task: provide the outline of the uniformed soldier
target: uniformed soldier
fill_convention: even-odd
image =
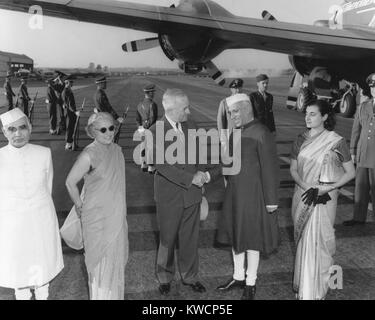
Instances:
[[[23,112],[27,115],[25,116],[29,117],[29,102],[31,99],[29,96],[27,86],[27,78],[21,78],[21,84],[19,88],[19,94],[23,107]]]
[[[120,123],[124,122],[123,121],[123,118],[118,116],[118,115],[109,102],[108,98],[105,92],[105,90],[107,87],[107,82],[106,77],[98,77],[95,82],[97,85],[97,90],[94,96],[95,110],[97,112],[106,112],[111,113],[115,120],[116,120]]]
[[[254,92],[250,94],[250,99],[253,106],[254,112],[255,117],[261,122],[268,127],[268,128],[272,133],[276,134],[276,130],[274,117],[272,108],[273,106],[273,96],[267,92],[269,82],[269,78],[266,74],[261,74],[256,77],[258,91]]]
[[[62,79],[63,77],[63,73],[59,72],[57,77],[54,81],[53,87],[55,91],[57,98],[57,108],[59,111],[59,118],[58,131],[65,131],[66,129],[66,112],[64,107],[64,103],[62,97],[62,93],[65,87],[65,85]]]
[[[142,135],[144,132],[144,130],[149,129],[156,121],[158,117],[158,106],[153,100],[155,92],[155,85],[151,84],[145,86],[143,90],[145,95],[143,101],[138,104],[136,114],[136,121],[138,126],[138,130]],[[144,144],[141,149],[141,167],[143,171],[147,171],[150,173],[154,173],[155,169],[151,162],[153,161],[146,161],[146,154],[145,150],[146,146]]]
[[[78,116],[80,115],[80,111],[77,111],[76,108],[75,99],[73,93],[71,89],[73,82],[70,78],[66,78],[64,82],[65,82],[65,87],[62,93],[62,97],[64,105],[65,110],[66,108],[67,116],[67,120],[66,141],[65,150],[73,150],[74,129],[77,117]]]
[[[349,226],[360,224],[364,224],[366,221],[370,196],[371,195],[373,207],[375,203],[375,127],[375,73],[368,76],[367,81],[370,88],[372,98],[366,101],[362,102],[358,108],[354,119],[351,136],[350,149],[353,161],[357,164],[355,184],[355,201],[353,219],[344,222],[344,225]]]
[[[4,93],[6,97],[8,104],[8,111],[12,109],[13,109],[13,97],[15,97],[16,96],[12,89],[11,82],[11,74],[12,73],[8,72],[5,81],[4,86],[3,86],[5,91]]]
[[[55,91],[53,87],[53,81],[54,80],[50,79],[46,81],[47,85],[47,93],[46,100],[47,108],[49,115],[49,133],[52,135],[58,134],[57,125],[57,103],[58,99]]]
[[[227,102],[227,98],[220,101],[217,118],[217,125],[220,136],[220,141],[222,144],[226,144],[232,131],[234,127],[234,124],[229,113]],[[243,79],[235,79],[230,83],[229,87],[231,91],[231,96],[242,92],[243,83]]]

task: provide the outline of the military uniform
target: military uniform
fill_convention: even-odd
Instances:
[[[258,91],[250,94],[250,98],[253,108],[254,112],[254,116],[270,130],[270,132],[276,132],[274,117],[272,108],[273,104],[273,96],[266,92],[263,94]]]
[[[142,138],[144,133],[143,129],[149,129],[156,121],[158,117],[158,109],[157,105],[153,100],[148,94],[155,91],[155,86],[151,84],[146,86],[143,90],[145,94],[144,100],[138,104],[136,114],[136,121],[142,135]],[[152,160],[150,159],[146,160],[146,144],[144,141],[142,144],[140,156],[141,166],[145,171],[147,167],[149,172],[151,173],[155,170],[152,166]],[[146,163],[149,165],[148,167]]]
[[[64,104],[62,96],[62,92],[63,92],[65,87],[63,83],[62,82],[58,82],[53,85],[53,87],[55,91],[57,99],[57,104],[59,107],[58,109],[60,114],[59,125],[59,129],[62,130],[66,130],[66,114],[64,106]]]
[[[66,140],[67,144],[69,144],[73,143],[73,140],[74,128],[77,117],[75,111],[76,113],[76,105],[74,96],[72,91],[71,88],[65,87],[65,88],[62,93],[62,97],[67,113],[67,123]]]
[[[353,219],[360,222],[365,222],[367,215],[369,199],[371,193],[372,203],[375,204],[375,113],[374,98],[362,103],[357,110],[352,129],[350,148],[351,154],[355,155],[357,166],[356,173],[355,196],[354,216]]]
[[[46,82],[49,84],[47,88],[47,93],[46,100],[47,108],[49,115],[49,123],[50,133],[54,135],[57,131],[56,132],[57,122],[57,106],[58,98],[53,87],[51,82]]]
[[[14,109],[13,108],[13,97],[15,97],[15,95],[12,89],[11,84],[9,80],[6,80],[6,81],[3,86],[5,91],[4,93],[8,102],[8,110]],[[6,78],[9,79],[9,77]]]
[[[139,126],[143,126],[143,128],[148,129],[156,122],[158,115],[158,109],[157,105],[152,99],[145,97],[143,101],[142,102],[138,104],[137,108],[136,117],[136,121],[138,125]]]
[[[119,117],[118,115],[109,102],[108,98],[104,90],[105,89],[98,88],[94,96],[94,101],[96,109],[100,112],[107,112],[111,114],[114,118],[116,121]]]
[[[24,110],[23,110],[26,116],[29,117],[29,101],[31,100],[29,96],[27,87],[25,83],[23,81],[21,85],[19,88],[19,94],[23,107]]]

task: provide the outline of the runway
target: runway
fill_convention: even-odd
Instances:
[[[127,119],[122,127],[120,142],[126,158],[127,194],[130,256],[126,271],[125,299],[149,299],[182,300],[188,299],[211,300],[238,300],[241,296],[241,290],[223,294],[215,291],[217,286],[232,276],[232,264],[231,253],[228,248],[220,247],[215,243],[216,222],[221,210],[224,186],[221,180],[207,186],[207,196],[210,206],[209,218],[201,224],[199,251],[200,263],[200,276],[207,289],[205,294],[196,294],[181,284],[177,275],[168,298],[160,296],[154,271],[158,235],[153,197],[153,176],[143,172],[133,163],[133,150],[138,143],[133,140],[133,134],[136,129],[135,110],[138,103],[143,97],[142,89],[148,82],[153,82],[157,88],[155,100],[159,107],[159,115],[162,115],[161,97],[165,89],[175,87],[183,89],[190,98],[192,115],[198,126],[207,129],[216,127],[216,114],[220,100],[229,94],[228,89],[218,87],[208,78],[188,76],[134,76],[124,79],[112,79],[108,84],[107,95],[118,113],[122,114],[126,106],[130,107]],[[293,230],[290,208],[294,185],[289,172],[289,157],[291,145],[298,134],[304,131],[304,116],[296,111],[288,110],[285,106],[287,92],[290,81],[289,77],[277,77],[270,80],[270,91],[274,96],[274,111],[277,130],[277,148],[281,173],[281,181],[279,191],[279,208],[278,212],[281,240],[278,252],[260,262],[257,284],[257,299],[274,300],[293,300],[292,279],[294,253]],[[352,218],[354,181],[344,187],[339,200],[335,226],[337,239],[335,261],[343,270],[343,288],[329,291],[327,300],[375,299],[375,221],[373,213],[369,214],[368,222],[365,226],[343,227],[341,221]],[[64,136],[49,136],[48,131],[48,116],[42,90],[35,107],[33,130],[31,142],[52,148],[54,168],[53,197],[61,226],[72,205],[65,188],[65,179],[79,152],[64,152]],[[85,272],[83,252],[73,250],[63,244],[65,269],[50,283],[50,299],[61,300],[75,300],[88,299],[87,276]],[[84,125],[93,109],[93,96],[97,86],[87,80],[76,80],[74,84],[77,107],[86,97],[86,103],[80,123],[80,144],[81,149],[92,141],[84,133]],[[337,132],[349,140],[353,120],[338,117]],[[14,299],[12,290],[0,287],[0,299]],[[255,79],[245,79],[245,92],[255,91]],[[6,144],[5,138],[1,136],[0,147]],[[45,84],[29,85],[40,88]]]

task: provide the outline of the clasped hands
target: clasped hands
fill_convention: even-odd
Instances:
[[[198,186],[200,189],[206,182],[207,184],[210,180],[209,176],[206,173],[199,171],[194,175],[192,182],[192,184]]]
[[[333,190],[333,188],[332,187],[322,186],[318,186],[314,187],[310,187],[303,193],[301,197],[303,202],[308,206],[313,205],[322,204],[326,204],[331,198],[328,193],[329,192]]]

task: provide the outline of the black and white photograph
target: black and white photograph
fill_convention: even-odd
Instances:
[[[175,318],[192,315],[231,316],[248,300],[375,300],[375,292],[375,64],[375,0],[53,0],[0,0],[0,300],[120,300],[137,303],[137,308],[129,311],[138,318],[161,316]]]

